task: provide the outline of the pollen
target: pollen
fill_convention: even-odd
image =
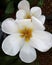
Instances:
[[[24,30],[20,30],[20,34],[22,34],[20,36],[25,39],[26,42],[28,42],[32,36],[32,29],[26,28],[22,29]]]

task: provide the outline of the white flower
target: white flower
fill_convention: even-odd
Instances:
[[[41,8],[36,6],[31,8],[31,11],[30,9],[30,5],[28,1],[27,0],[23,0],[19,2],[18,7],[19,10],[17,11],[16,16],[17,19],[32,19],[32,16],[37,19],[43,24],[44,24],[45,20],[45,16],[43,15],[42,14]]]
[[[51,34],[48,32],[44,31],[44,27],[42,23],[40,23],[40,21],[35,18],[34,20],[34,17],[31,18],[33,18],[31,23],[31,19],[27,19],[17,20],[18,19],[15,20],[11,18],[9,18],[3,21],[2,26],[1,24],[2,30],[2,31],[8,34],[11,34],[5,38],[2,44],[2,50],[3,50],[5,54],[12,56],[16,56],[14,55],[18,54],[19,50],[20,51],[19,56],[22,61],[26,63],[30,63],[34,61],[36,59],[37,55],[35,49],[37,49],[42,52],[45,52],[49,50],[52,46],[52,41],[51,43],[52,39],[52,34]]]

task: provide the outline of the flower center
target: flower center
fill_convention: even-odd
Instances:
[[[25,17],[25,19],[31,19],[31,17],[30,13],[27,13]]]
[[[20,36],[25,39],[26,42],[28,42],[32,36],[32,29],[25,28],[22,30],[20,30],[20,34],[22,34]]]

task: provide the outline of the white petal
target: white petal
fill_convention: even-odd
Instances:
[[[17,31],[17,25],[14,20],[15,19],[9,18],[5,20],[4,20],[1,26],[3,32],[10,34],[16,33]]]
[[[33,29],[31,28],[33,28],[33,23],[32,25],[31,19],[27,19],[17,20],[16,18],[16,21],[18,25],[18,29],[22,29],[26,27],[29,28]]]
[[[26,63],[30,63],[34,61],[36,58],[36,53],[35,49],[31,48],[30,46],[25,44],[21,50],[19,56],[22,61]]]
[[[38,18],[32,17],[32,22],[34,26],[35,30],[45,30],[45,28],[43,24],[41,23],[42,22],[37,19]]]
[[[24,9],[27,13],[30,9],[30,5],[28,1],[27,0],[24,0],[20,1],[18,5],[18,9]]]
[[[45,19],[46,19],[44,15],[42,15],[39,17],[38,18],[42,23],[43,25],[45,23]]]
[[[18,19],[24,19],[26,15],[26,14],[25,10],[19,10],[18,12],[17,10],[16,17]]]
[[[47,51],[51,48],[52,42],[52,34],[49,33],[45,31],[36,31],[34,34],[32,39],[33,41],[31,45],[35,48],[42,52],[46,52]]]
[[[39,17],[42,13],[41,8],[39,7],[32,7],[31,10],[31,15],[37,17]]]
[[[5,38],[2,44],[2,50],[3,50],[5,54],[12,56],[16,55],[19,51],[22,45],[23,45],[23,40],[16,34],[12,34],[14,35],[9,35],[9,36]]]

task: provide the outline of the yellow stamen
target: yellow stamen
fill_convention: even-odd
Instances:
[[[32,29],[27,28],[25,27],[24,29],[19,31],[21,35],[19,35],[23,38],[25,38],[25,41],[28,42],[32,36]]]
[[[25,17],[27,19],[31,19],[31,17],[30,13],[27,13]]]

